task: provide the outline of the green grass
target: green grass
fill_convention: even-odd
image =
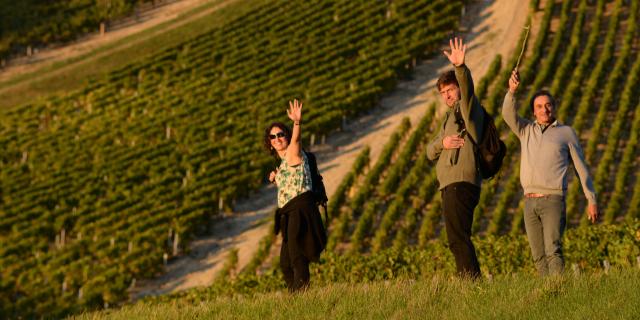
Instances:
[[[81,315],[74,319],[292,319],[607,319],[636,319],[640,313],[640,269],[613,269],[608,275],[601,272],[581,275],[566,274],[562,277],[538,278],[523,274],[502,275],[493,279],[474,282],[440,276],[421,279],[417,281],[399,280],[359,284],[348,284],[340,283],[318,288],[313,287],[303,294],[291,295],[282,291],[265,294],[219,297],[206,302],[192,304],[181,301],[159,304],[146,302],[124,307],[120,310],[110,310]]]
[[[215,0],[181,14],[175,18],[90,51],[79,56],[63,60],[27,73],[17,75],[0,83],[0,111],[44,99],[56,94],[66,93],[84,87],[91,79],[98,79],[108,73],[150,56],[185,40],[211,31],[246,13],[254,7],[265,1],[263,0],[245,0],[230,4],[176,28],[163,32],[162,31],[181,21],[219,4],[225,0]],[[114,50],[110,55],[98,57],[94,57],[105,50]],[[58,73],[50,74],[66,67],[70,67]],[[133,41],[137,43],[130,46]]]

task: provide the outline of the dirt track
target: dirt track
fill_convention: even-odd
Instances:
[[[140,15],[136,21],[124,21],[118,26],[101,36],[97,33],[86,36],[79,40],[66,46],[42,50],[30,57],[23,57],[10,61],[0,72],[0,82],[4,81],[16,76],[36,71],[64,61],[71,60],[91,52],[102,47],[106,47],[124,38],[154,27],[177,18],[184,13],[212,2],[218,2],[217,4],[160,29],[142,38],[111,48],[102,51],[98,54],[91,56],[91,60],[110,55],[119,50],[133,46],[146,39],[176,28],[208,14],[238,0],[182,0],[171,2],[147,11]],[[47,77],[53,77],[79,64],[86,63],[87,59],[81,59],[46,74]],[[13,86],[3,86],[1,90],[5,90]]]
[[[430,60],[424,61],[417,66],[412,80],[401,82],[396,90],[382,100],[379,107],[368,115],[351,122],[344,131],[328,137],[326,143],[317,154],[319,158],[319,164],[329,196],[333,193],[344,176],[350,169],[355,158],[363,147],[367,145],[371,146],[371,158],[375,161],[379,155],[384,143],[404,117],[410,117],[413,124],[417,123],[432,102],[438,102],[440,107],[437,114],[442,114],[445,110],[434,89],[435,82],[439,73],[450,66],[443,54]],[[275,207],[275,189],[270,186],[264,188],[251,197],[239,202],[236,208],[237,215],[224,221],[227,231],[194,242],[191,247],[194,254],[176,261],[170,265],[166,274],[158,279],[141,284],[136,290],[134,297],[173,292],[197,286],[206,286],[212,282],[216,273],[221,267],[229,249],[237,247],[239,256],[239,268],[243,267],[255,252],[259,240],[270,231],[267,224],[257,226],[255,222],[269,216]],[[508,56],[515,47],[526,18],[530,1],[494,0],[474,1],[467,9],[462,23],[463,31],[460,35],[468,42],[467,63],[476,81],[482,77],[496,54],[502,54],[503,58]],[[212,242],[218,244],[214,247],[210,246]]]

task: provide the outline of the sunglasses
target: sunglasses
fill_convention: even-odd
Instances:
[[[285,133],[283,132],[279,132],[275,134],[269,134],[269,138],[272,140],[277,139],[275,138],[280,138],[285,137]]]

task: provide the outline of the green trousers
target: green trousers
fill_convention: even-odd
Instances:
[[[531,250],[534,263],[538,273],[542,276],[561,273],[564,268],[564,262],[562,250],[562,238],[566,225],[566,208],[564,197],[559,195],[548,195],[540,198],[525,198],[524,219],[525,227]]]

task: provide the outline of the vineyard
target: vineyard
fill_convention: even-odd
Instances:
[[[274,163],[260,151],[260,131],[272,120],[284,120],[284,102],[294,96],[305,100],[305,143],[313,144],[348,119],[372,108],[426,53],[436,52],[458,24],[463,1],[406,1],[385,2],[313,1],[269,2],[229,25],[187,41],[148,60],[113,73],[77,92],[7,111],[0,119],[1,172],[0,247],[0,315],[61,315],[123,302],[136,279],[154,276],[162,270],[162,261],[180,252],[210,218],[233,209],[233,201],[264,184],[265,171]],[[529,39],[520,72],[522,85],[518,97],[521,115],[529,118],[528,99],[538,89],[549,88],[559,102],[558,119],[578,131],[595,184],[603,217],[598,226],[587,226],[584,195],[573,174],[567,196],[569,229],[564,240],[568,269],[589,270],[601,268],[603,261],[615,266],[632,267],[640,253],[640,182],[639,175],[640,85],[639,0],[555,1],[532,1],[529,20],[539,17],[537,34]],[[454,273],[453,260],[446,246],[434,163],[426,159],[426,145],[440,123],[434,103],[421,119],[405,119],[388,140],[378,158],[373,160],[365,147],[330,199],[329,243],[320,263],[312,266],[312,286],[338,282],[357,282],[419,276],[435,272]],[[475,241],[483,275],[534,271],[523,227],[523,204],[519,179],[519,142],[501,119],[500,110],[510,73],[521,50],[518,46],[509,57],[496,56],[483,79],[476,79],[475,93],[494,118],[509,151],[499,176],[484,183],[474,222]],[[154,299],[200,301],[222,294],[251,293],[283,289],[283,285],[273,254],[277,240],[271,233],[262,240],[255,256],[244,270],[237,270],[237,253],[232,252],[214,286]]]
[[[539,34],[527,44],[529,50],[520,69],[522,82],[526,87],[518,98],[521,116],[530,117],[528,102],[535,91],[547,87],[560,102],[558,119],[573,126],[581,136],[586,158],[590,165],[603,215],[602,223],[610,224],[639,218],[637,205],[640,194],[637,172],[640,150],[637,146],[640,103],[640,54],[638,39],[638,1],[601,1],[545,1]],[[426,249],[434,240],[443,237],[443,225],[440,221],[440,195],[437,191],[434,164],[426,161],[426,144],[434,134],[440,119],[434,119],[434,105],[413,130],[409,130],[410,122],[407,118],[389,140],[377,161],[362,169],[359,162],[334,195],[329,245],[331,251],[354,253],[375,253],[387,248],[401,249],[410,246]],[[499,177],[484,182],[480,203],[475,213],[474,232],[482,236],[518,235],[523,233],[523,200],[519,179],[519,142],[516,136],[510,133],[501,117],[501,103],[507,88],[507,80],[520,52],[518,47],[505,62],[497,55],[485,77],[477,82],[476,93],[488,111],[492,114],[509,150]],[[586,202],[578,179],[571,175],[573,180],[568,191],[568,215],[572,226],[586,224]],[[553,20],[558,22],[552,32]]]
[[[0,60],[21,53],[30,55],[35,49],[49,45],[73,40],[85,34],[98,31],[101,23],[106,23],[132,14],[145,4],[155,5],[158,0],[111,0],[107,1],[93,0],[74,0],[58,1],[26,0],[17,2],[4,0],[0,2]]]
[[[375,106],[381,95],[393,89],[397,81],[410,73],[417,60],[434,51],[458,24],[463,1],[402,1],[391,2],[337,1],[269,1],[223,27],[176,45],[149,59],[109,74],[105,79],[94,81],[79,91],[4,111],[0,118],[1,169],[0,240],[0,278],[2,313],[7,316],[62,315],[89,308],[113,305],[127,299],[127,289],[134,286],[137,279],[151,277],[162,271],[164,261],[180,253],[197,233],[205,230],[211,217],[231,211],[235,200],[264,184],[264,174],[274,161],[264,154],[259,139],[262,129],[273,120],[283,120],[285,102],[294,96],[303,99],[309,111],[305,115],[305,141],[311,143],[341,126],[344,121]]]
[[[584,195],[574,174],[568,192],[568,212],[569,228],[564,240],[567,269],[577,272],[600,270],[616,266],[629,268],[640,265],[640,191],[638,133],[640,122],[640,46],[638,34],[639,1],[576,0],[572,1],[547,1],[540,5],[533,3],[529,20],[537,13],[542,17],[537,36],[529,39],[524,62],[520,69],[521,81],[525,88],[519,91],[520,114],[529,118],[528,101],[536,90],[548,87],[559,102],[558,120],[577,129],[598,193],[598,202],[603,214],[598,226],[587,226]],[[330,221],[328,249],[320,263],[312,266],[312,286],[323,286],[338,282],[356,283],[408,277],[412,278],[443,272],[453,275],[455,268],[446,244],[434,164],[426,161],[426,144],[435,134],[440,120],[434,116],[436,106],[432,104],[422,119],[405,119],[387,141],[376,162],[370,160],[368,147],[364,149],[330,200]],[[477,79],[475,92],[489,112],[495,116],[496,124],[509,150],[499,177],[484,182],[480,203],[474,215],[475,244],[484,276],[517,272],[534,274],[528,243],[524,234],[522,191],[519,180],[519,142],[502,121],[500,110],[511,69],[516,63],[520,48],[516,48],[511,57],[496,56],[483,79]],[[262,246],[252,262],[252,267],[235,274],[228,272],[219,274],[220,282],[206,289],[192,290],[165,297],[153,298],[151,302],[181,301],[202,302],[224,294],[249,294],[283,289],[284,283],[279,276],[275,257],[268,257],[266,247],[275,243],[271,234],[261,241]],[[235,257],[231,254],[227,265],[232,271]]]

